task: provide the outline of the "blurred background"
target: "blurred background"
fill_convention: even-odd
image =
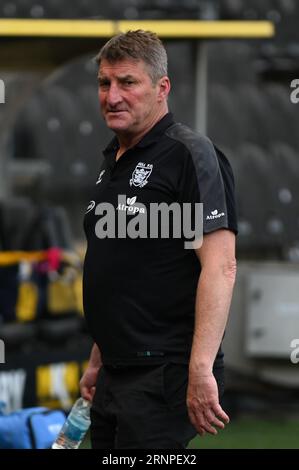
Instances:
[[[228,157],[234,169],[239,218],[238,254],[239,266],[237,282],[224,344],[227,372],[224,406],[232,417],[232,424],[216,438],[195,439],[191,447],[299,448],[296,433],[299,421],[299,326],[299,104],[291,101],[291,82],[299,77],[299,6],[297,0],[111,0],[107,2],[92,0],[0,0],[0,19],[38,19],[213,20],[269,20],[275,25],[275,35],[270,38],[211,39],[204,41],[205,87],[198,87],[198,38],[170,38],[164,39],[169,59],[169,73],[172,83],[170,107],[177,120],[205,132]],[[0,364],[0,400],[6,403],[6,411],[37,405],[68,410],[79,392],[79,381],[92,345],[83,321],[81,293],[82,263],[85,248],[82,221],[90,190],[97,178],[102,159],[102,151],[111,136],[101,120],[97,96],[96,68],[92,59],[106,40],[102,39],[21,37],[0,33],[0,78],[5,85],[5,102],[0,104],[0,337],[5,343],[5,363]],[[204,106],[204,115],[199,121],[197,116],[198,90]]]

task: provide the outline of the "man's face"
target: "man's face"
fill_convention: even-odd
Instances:
[[[145,63],[140,61],[123,60],[115,63],[111,63],[106,60],[102,60],[100,64],[98,77],[99,83],[99,97],[102,113],[108,127],[117,133],[132,134],[140,132],[151,124],[159,113],[160,106],[163,99],[161,92],[161,84],[159,80],[154,86],[149,75]]]

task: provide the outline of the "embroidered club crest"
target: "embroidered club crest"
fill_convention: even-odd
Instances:
[[[132,178],[130,180],[130,186],[140,187],[141,188],[145,186],[148,182],[149,181],[147,181],[151,173],[153,168],[153,164],[148,164],[141,162],[139,162],[135,168],[132,174]]]

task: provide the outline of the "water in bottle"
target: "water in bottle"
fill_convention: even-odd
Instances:
[[[91,404],[89,401],[82,398],[79,398],[75,403],[72,408],[57,438],[53,444],[51,449],[77,449],[81,443],[90,425],[90,408]]]

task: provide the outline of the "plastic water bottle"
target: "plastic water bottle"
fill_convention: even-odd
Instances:
[[[89,428],[90,424],[90,408],[91,404],[89,401],[82,398],[79,398],[75,403],[72,408],[58,436],[52,446],[52,449],[77,449],[83,440],[86,433]]]

